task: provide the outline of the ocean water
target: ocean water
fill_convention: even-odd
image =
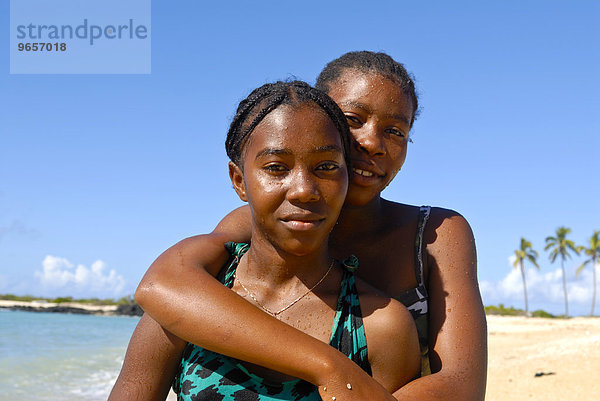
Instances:
[[[5,401],[25,400],[32,401],[95,401],[106,400],[119,373],[129,339],[139,320],[137,317],[120,317],[10,311],[0,309],[0,400]]]

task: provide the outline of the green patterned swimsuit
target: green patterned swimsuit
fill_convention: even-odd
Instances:
[[[211,401],[232,400],[236,401],[293,400],[298,401],[321,400],[316,387],[308,382],[299,379],[283,382],[273,382],[249,372],[238,360],[199,347],[189,343],[184,351],[173,386],[179,401],[187,400],[194,401]],[[368,359],[366,341],[358,295],[352,270],[356,268],[355,258],[345,260],[338,301],[329,344],[346,355],[368,373],[371,374],[371,369]],[[248,244],[227,243],[226,247],[234,259],[220,271],[218,279],[230,289],[233,285],[235,272],[239,259],[249,248]]]
[[[404,304],[410,312],[415,322],[417,328],[421,352],[421,376],[431,374],[429,359],[428,334],[428,294],[424,279],[424,266],[422,257],[423,251],[423,238],[425,226],[430,215],[431,207],[427,206],[421,206],[419,211],[417,233],[414,247],[415,257],[414,269],[417,280],[417,287],[409,290],[401,294],[395,298]]]

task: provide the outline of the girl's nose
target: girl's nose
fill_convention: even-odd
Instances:
[[[289,201],[306,202],[313,202],[320,199],[320,191],[317,181],[316,183],[317,178],[309,172],[305,171],[298,171],[290,177],[289,186],[287,197]]]
[[[366,124],[360,129],[352,132],[355,143],[355,146],[358,151],[368,154],[370,156],[383,156],[386,152],[383,139],[383,135],[379,132],[375,124]]]

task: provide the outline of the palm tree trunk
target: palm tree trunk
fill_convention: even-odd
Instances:
[[[565,318],[568,318],[569,314],[568,313],[568,300],[566,282],[566,275],[564,267],[564,259],[561,260],[562,275],[563,283],[563,287],[565,299]]]
[[[520,268],[524,287],[524,292],[525,306],[526,316],[529,316],[528,305],[528,299],[526,285],[526,279],[524,270],[523,261],[520,262]]]
[[[593,295],[591,312],[590,316],[594,316],[594,309],[596,297],[596,259],[592,258],[593,281]]]

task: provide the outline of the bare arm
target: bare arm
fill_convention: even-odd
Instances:
[[[214,309],[214,307],[221,304],[221,298],[228,299],[230,293],[215,277],[223,265],[230,256],[223,245],[228,241],[250,242],[250,215],[249,208],[241,207],[228,214],[211,234],[187,238],[167,250],[154,261],[142,279],[135,293],[135,299],[145,311],[164,327],[188,341],[202,346],[205,338],[196,336],[199,327],[203,327],[207,314],[197,312]],[[227,310],[218,306],[219,311]]]
[[[188,341],[223,354],[305,379],[316,385],[327,386],[331,389],[341,386],[347,381],[360,384],[360,389],[371,389],[371,395],[380,394],[382,399],[386,398],[377,384],[340,353],[323,343],[272,318],[224,287],[213,277],[228,257],[222,245],[226,240],[247,241],[243,236],[244,224],[249,225],[249,211],[242,208],[233,212],[217,228],[213,234],[187,239],[164,253],[151,267],[136,292],[136,298],[143,308],[168,330]],[[435,209],[431,220],[441,219],[441,224],[430,223],[429,227],[436,226],[435,240],[428,244],[430,309],[430,344],[434,374],[413,381],[393,394],[399,400],[414,399],[482,400],[485,392],[487,355],[486,324],[476,279],[476,257],[472,233],[468,224],[462,216]],[[343,387],[337,400],[361,399],[357,390],[343,394]]]
[[[429,308],[430,313],[429,334],[431,367],[434,374],[420,378],[410,383],[394,394],[400,400],[418,399],[423,400],[449,400],[474,401],[483,400],[485,393],[487,362],[487,334],[486,321],[477,281],[475,244],[472,232],[466,220],[454,212],[441,209],[434,209],[428,227],[437,227],[434,233],[428,233],[433,242],[427,245],[429,273],[428,286],[430,299]]]
[[[384,388],[343,354],[330,346],[268,315],[225,287],[214,278],[229,256],[223,245],[228,240],[244,242],[249,240],[250,228],[250,217],[248,208],[240,208],[231,213],[223,220],[212,234],[186,239],[163,253],[151,266],[136,291],[136,299],[148,314],[168,331],[181,338],[210,350],[306,380],[318,386],[323,397],[335,391],[338,401],[355,400],[388,400],[393,398]],[[356,387],[350,391],[345,387],[348,381]]]
[[[107,401],[164,401],[167,396],[179,362],[181,358],[181,354],[186,343],[165,330],[147,315],[143,315],[135,330],[130,341],[122,369]]]

